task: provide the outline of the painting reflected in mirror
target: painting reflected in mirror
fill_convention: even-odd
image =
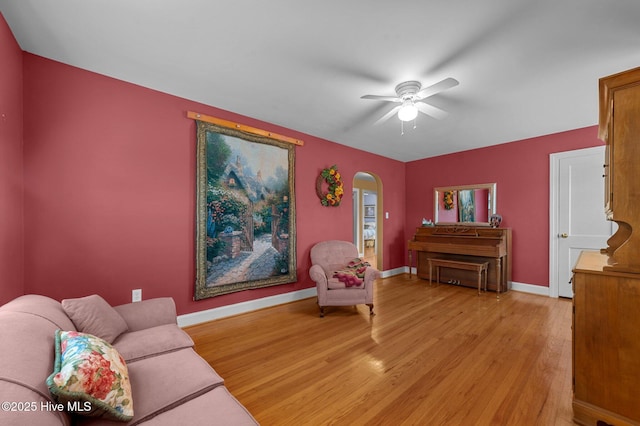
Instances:
[[[439,187],[434,189],[434,215],[436,224],[471,224],[481,226],[489,226],[489,218],[496,213],[496,183],[490,183],[488,184],[482,184],[446,187]]]

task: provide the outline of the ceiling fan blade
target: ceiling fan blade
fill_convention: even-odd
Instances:
[[[447,78],[421,90],[415,95],[415,99],[418,100],[424,99],[440,92],[451,88],[456,86],[460,83],[453,78]]]
[[[365,95],[360,98],[362,99],[367,99],[384,101],[395,102],[402,102],[402,99],[397,97],[391,96],[387,96],[369,95]]]
[[[382,123],[390,118],[398,112],[398,111],[401,107],[401,105],[399,105],[393,108],[387,113],[375,122],[374,121],[374,125],[377,125]]]
[[[417,107],[419,111],[434,118],[439,119],[443,119],[448,116],[448,113],[445,111],[432,105],[421,102],[415,102],[415,106]]]

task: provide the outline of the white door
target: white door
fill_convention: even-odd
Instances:
[[[607,246],[606,241],[612,234],[613,222],[606,220],[604,209],[604,184],[603,180],[604,146],[556,154],[552,154],[551,162],[552,208],[551,219],[550,295],[572,298],[573,294],[571,282],[572,270],[582,250],[598,250]]]

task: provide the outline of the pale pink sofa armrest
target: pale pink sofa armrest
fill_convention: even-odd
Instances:
[[[323,269],[320,265],[314,265],[310,268],[309,272],[311,279],[315,282],[319,284],[324,284],[326,287],[327,283],[327,277]]]
[[[319,265],[312,265],[309,271],[310,276],[312,280],[316,283],[318,297],[322,300],[325,296],[328,289],[328,280],[325,272],[323,268]]]
[[[167,324],[177,324],[177,313],[174,300],[170,297],[143,300],[140,302],[129,303],[113,307],[123,318],[127,324],[129,331],[137,331]]]
[[[372,282],[376,279],[381,277],[381,272],[375,268],[373,267],[368,267],[365,271],[364,281],[367,282]]]

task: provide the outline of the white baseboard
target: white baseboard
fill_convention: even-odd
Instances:
[[[408,271],[407,267],[399,267],[401,268],[396,268],[391,270],[383,271],[381,273],[381,278],[385,278],[401,274],[409,272]]]
[[[527,293],[547,296],[551,297],[550,294],[549,287],[537,285],[515,282],[511,281],[509,289],[516,291]],[[405,266],[404,268],[397,268],[395,271],[401,270],[406,273],[409,273],[409,267]],[[411,272],[417,276],[417,267],[411,267]]]
[[[528,284],[515,282],[511,282],[511,290],[539,295],[550,296],[549,287],[537,285]]]
[[[184,327],[252,311],[304,299],[317,296],[317,289],[314,287],[306,289],[253,300],[192,313],[182,315],[178,316],[178,326]]]
[[[252,311],[317,296],[317,291],[315,287],[282,294],[220,307],[191,313],[178,316],[178,326],[184,327]],[[381,272],[383,278],[401,274],[409,271],[406,267],[403,267]]]
[[[291,302],[317,296],[317,291],[315,287],[306,289],[239,303],[182,315],[178,316],[178,326],[184,327],[218,319]],[[511,284],[511,290],[541,295],[549,296],[549,287],[513,282]],[[385,278],[409,272],[409,267],[406,266],[386,271],[382,271],[382,278]],[[412,268],[414,273],[416,273],[415,268]]]
[[[549,287],[537,285],[515,282],[511,281],[509,289],[516,291],[527,293],[547,296],[551,297],[550,294]],[[403,270],[397,273],[409,273],[409,267],[405,266],[404,268],[398,268],[393,271],[398,271]],[[411,267],[411,272],[417,276],[417,267]],[[382,276],[385,277],[385,275]]]

